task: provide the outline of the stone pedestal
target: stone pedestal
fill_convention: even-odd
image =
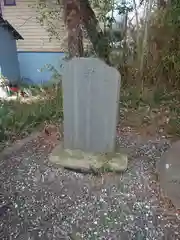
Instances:
[[[84,152],[81,150],[76,150],[64,149],[63,144],[64,143],[60,143],[57,147],[55,147],[49,157],[51,163],[55,164],[60,167],[75,170],[84,172],[88,173],[95,172],[99,173],[102,172],[120,172],[126,170],[128,161],[127,156],[126,154],[118,153],[96,154],[88,152]]]

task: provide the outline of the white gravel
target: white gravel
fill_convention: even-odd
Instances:
[[[29,143],[25,146],[13,156],[10,156],[0,161],[0,207],[0,239],[5,240],[17,239],[20,240],[55,240],[65,239],[104,240],[176,240],[180,239],[180,223],[175,214],[169,211],[165,211],[161,204],[157,193],[158,187],[153,177],[156,159],[169,147],[169,142],[164,139],[143,139],[131,132],[125,134],[121,133],[117,140],[118,144],[122,147],[130,150],[130,159],[128,171],[120,175],[109,175],[99,176],[85,175],[68,171],[63,171],[50,166],[48,162],[48,149],[44,141],[40,139]],[[8,202],[9,206],[5,207]]]

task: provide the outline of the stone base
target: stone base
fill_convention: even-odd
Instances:
[[[127,155],[120,153],[110,153],[104,154],[106,153],[99,154],[87,153],[80,150],[75,150],[65,149],[64,150],[62,142],[59,145],[55,147],[49,157],[50,162],[60,167],[77,171],[85,172],[87,173],[91,172],[95,173],[108,172],[118,172],[125,171],[127,168],[128,160]]]

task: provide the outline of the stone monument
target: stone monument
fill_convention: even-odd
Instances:
[[[119,103],[120,83],[121,77],[118,71],[114,68],[107,65],[101,60],[97,58],[74,58],[64,65],[62,84],[63,88],[64,129],[64,138],[63,149],[62,145],[57,152],[61,152],[61,156],[52,161],[56,162],[61,158],[61,163],[68,165],[68,162],[70,158],[76,159],[76,161],[85,161],[89,160],[89,166],[92,162],[96,163],[95,165],[101,166],[102,160],[103,158],[107,163],[107,159],[111,159],[115,166],[116,165],[115,160],[115,151],[116,129],[119,113]],[[127,158],[123,158],[123,163],[127,166]],[[118,161],[120,161],[120,153],[118,156]],[[99,162],[97,163],[97,158]]]

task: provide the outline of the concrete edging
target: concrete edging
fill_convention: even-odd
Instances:
[[[7,156],[13,153],[13,152],[17,151],[27,143],[31,141],[39,136],[40,136],[41,132],[34,132],[32,133],[27,137],[23,139],[16,141],[11,145],[2,150],[2,152],[0,152],[0,158]]]

